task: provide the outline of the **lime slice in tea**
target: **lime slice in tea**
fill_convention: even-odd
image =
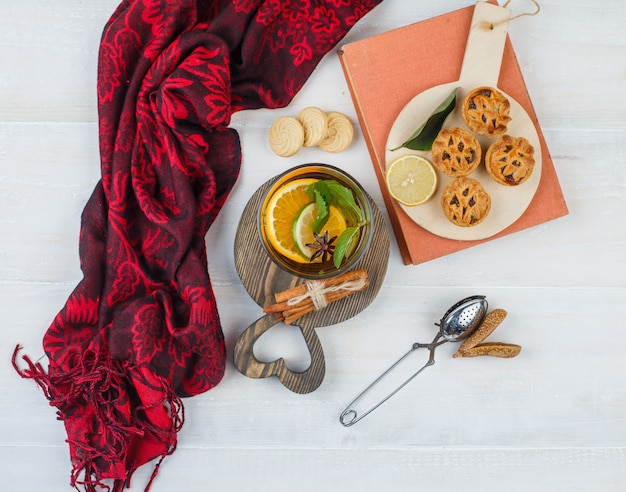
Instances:
[[[297,215],[292,226],[292,234],[293,240],[300,255],[308,261],[317,250],[306,245],[316,243],[313,230],[313,224],[317,217],[318,211],[317,203],[313,202],[304,206]],[[322,235],[328,230],[328,238],[338,237],[347,227],[345,218],[339,209],[332,205],[329,208],[329,216],[328,220],[321,230]]]

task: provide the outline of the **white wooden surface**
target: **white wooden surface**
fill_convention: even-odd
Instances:
[[[527,490],[624,491],[623,469],[626,464],[626,170],[626,4],[621,0],[543,0],[541,14],[511,23],[510,34],[571,212],[567,217],[419,266],[402,265],[394,240],[385,284],[377,300],[359,316],[338,326],[317,329],[326,353],[327,375],[320,389],[309,395],[293,395],[275,379],[251,380],[239,374],[230,360],[224,380],[216,389],[186,401],[186,420],[176,453],[164,462],[153,491],[260,490],[292,491]],[[11,350],[19,341],[31,355],[39,354],[42,334],[81,277],[77,249],[80,213],[97,180],[99,171],[95,95],[97,49],[102,28],[118,1],[84,2],[80,0],[0,0],[0,463],[2,490],[68,491],[70,464],[63,426],[34,383],[19,379],[10,365]],[[265,141],[272,119],[314,105],[356,116],[335,53],[328,54],[288,109],[240,113],[231,124],[241,133],[244,155],[242,174],[229,201],[207,237],[210,268],[229,350],[242,330],[262,314],[240,284],[233,263],[233,237],[244,204],[261,183],[290,166],[317,159],[342,167],[359,179],[384,211],[384,206],[360,131],[350,149],[334,156],[309,148],[286,160],[272,154]],[[510,315],[490,339],[522,344],[524,350],[517,359],[452,359],[453,343],[437,350],[437,364],[377,411],[348,430],[338,423],[339,412],[362,388],[417,341],[429,341],[436,329],[433,325],[452,302],[474,293],[486,294],[492,307],[506,308]],[[472,4],[466,0],[386,0],[348,33],[347,42]],[[283,356],[297,368],[302,365],[303,345],[292,332],[277,328],[261,342],[261,357]],[[141,492],[152,469],[149,465],[137,471],[131,490]],[[528,0],[512,0],[513,13],[533,8]]]

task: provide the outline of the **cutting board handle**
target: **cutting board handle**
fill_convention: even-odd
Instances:
[[[314,329],[299,327],[310,353],[311,362],[308,368],[301,372],[296,372],[289,369],[284,359],[280,358],[271,362],[262,362],[254,356],[254,345],[261,336],[279,321],[274,314],[267,314],[252,324],[241,334],[234,347],[234,364],[240,372],[248,377],[256,379],[276,376],[285,387],[296,393],[303,394],[312,392],[320,386],[324,378],[325,372],[325,361],[321,343]]]
[[[508,9],[487,2],[478,2],[475,7],[471,23],[459,81],[461,86],[471,88],[485,85],[497,87],[509,25],[510,13]]]

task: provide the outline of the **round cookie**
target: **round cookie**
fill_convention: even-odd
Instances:
[[[509,186],[516,186],[524,182],[531,176],[535,162],[534,157],[534,147],[523,137],[512,137],[508,135],[504,135],[490,145],[486,153],[485,160],[486,169],[489,175],[498,183]]]
[[[296,118],[289,116],[283,116],[275,120],[270,129],[269,134],[269,143],[272,150],[279,156],[286,157],[293,155],[300,150],[304,142],[304,130],[301,124]]]
[[[481,135],[485,135],[491,137],[499,136],[505,133],[507,129],[507,125],[510,120],[510,103],[506,97],[499,91],[493,87],[481,86],[470,91],[464,100],[461,113],[464,121],[469,129]]]
[[[433,142],[432,147],[432,154],[433,162],[439,171],[448,176],[453,177],[457,177],[466,176],[473,172],[480,164],[482,155],[482,150],[479,141],[474,135],[467,131],[460,128],[452,128],[450,129],[442,129]]]
[[[477,225],[487,217],[491,207],[491,198],[480,183],[480,182],[472,178],[464,177],[459,177],[449,183],[444,190],[441,199],[441,205],[445,216],[454,224],[461,227],[469,227]]]
[[[300,111],[297,117],[297,119],[301,124],[304,130],[304,141],[303,145],[306,147],[316,146],[320,144],[326,133],[328,126],[327,116],[325,112],[316,107],[307,107]]]
[[[325,151],[334,153],[339,152],[347,148],[352,141],[354,134],[353,126],[348,117],[341,113],[335,112],[331,112],[327,114],[328,126],[326,133],[319,146],[319,148]]]

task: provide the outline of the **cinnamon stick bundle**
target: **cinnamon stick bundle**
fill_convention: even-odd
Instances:
[[[291,324],[301,317],[315,310],[323,309],[329,304],[359,291],[365,290],[369,285],[366,269],[359,269],[350,271],[331,279],[307,281],[297,286],[275,294],[275,303],[264,308],[264,313],[274,313],[286,324]]]

